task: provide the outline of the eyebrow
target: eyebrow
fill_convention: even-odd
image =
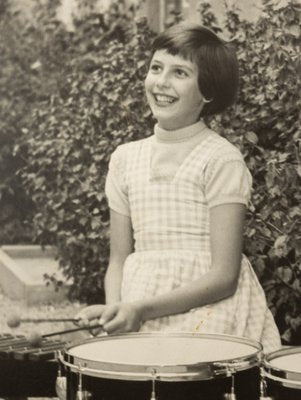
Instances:
[[[184,68],[192,72],[193,74],[194,70],[192,68],[184,64],[172,64],[171,66],[175,68]],[[155,62],[161,64],[165,64],[161,61],[156,59],[154,59],[153,58],[152,63]]]

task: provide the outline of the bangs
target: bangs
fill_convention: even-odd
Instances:
[[[175,56],[176,55],[181,56],[184,60],[195,61],[195,48],[191,42],[192,41],[188,39],[186,34],[182,34],[180,38],[180,35],[176,37],[169,35],[159,37],[153,42],[152,51],[152,55],[158,50],[166,50],[170,54]]]
[[[192,26],[189,24],[182,23],[182,24],[175,25],[159,35],[154,41],[152,47],[152,54],[158,50],[164,50],[173,55],[178,55],[185,59],[191,61],[196,61],[197,54],[203,46],[221,44],[222,42],[210,29],[198,26]]]

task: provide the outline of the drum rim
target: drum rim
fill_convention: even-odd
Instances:
[[[267,378],[277,382],[279,385],[291,388],[301,389],[301,370],[298,372],[287,369],[280,368],[272,364],[271,365],[271,361],[277,358],[288,355],[293,354],[301,353],[301,347],[299,346],[292,347],[280,349],[265,355],[263,360],[263,364],[264,374]]]
[[[223,334],[206,334],[182,332],[161,332],[139,333],[140,332],[101,336],[88,339],[67,345],[60,353],[60,360],[67,368],[76,373],[103,378],[127,380],[145,380],[178,381],[205,380],[212,379],[218,377],[225,377],[242,370],[248,369],[254,366],[258,366],[261,361],[262,347],[261,343],[255,341],[247,338]],[[172,366],[152,365],[148,366],[111,362],[93,361],[72,355],[67,351],[78,346],[99,341],[126,339],[131,337],[143,338],[152,337],[174,337],[200,339],[210,339],[221,340],[248,345],[254,349],[249,355],[236,357],[232,359],[201,362],[185,365],[186,364]]]

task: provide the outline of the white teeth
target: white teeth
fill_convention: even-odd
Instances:
[[[175,98],[169,96],[158,94],[156,94],[154,95],[156,100],[160,102],[164,102],[173,103],[175,100]]]

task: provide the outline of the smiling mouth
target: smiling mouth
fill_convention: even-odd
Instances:
[[[177,97],[176,99],[175,97],[163,94],[158,94],[154,93],[153,95],[155,100],[157,104],[166,105],[172,104],[177,101]]]

